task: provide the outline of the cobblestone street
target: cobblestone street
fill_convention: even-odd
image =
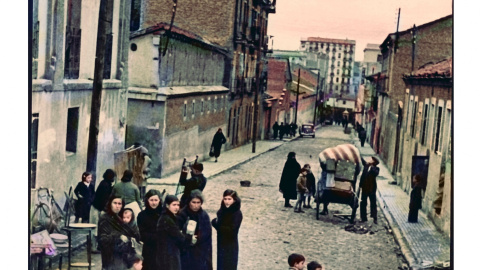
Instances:
[[[378,225],[373,225],[371,220],[364,226],[372,226],[373,234],[356,234],[344,230],[345,226],[349,224],[347,220],[335,217],[332,214],[350,213],[351,209],[347,206],[336,204],[329,204],[330,215],[321,217],[316,221],[314,208],[310,209],[305,209],[306,213],[295,213],[292,208],[284,208],[282,195],[278,190],[279,181],[287,153],[294,150],[297,154],[297,160],[302,165],[309,162],[316,177],[318,176],[318,160],[317,155],[325,148],[339,144],[349,142],[349,136],[343,134],[341,127],[337,126],[328,126],[318,130],[316,138],[300,138],[285,144],[275,150],[264,154],[246,163],[233,168],[210,179],[204,191],[207,201],[204,206],[213,219],[220,204],[222,193],[226,188],[237,189],[242,199],[242,210],[244,218],[239,236],[240,242],[239,269],[288,269],[287,256],[292,253],[299,253],[305,255],[307,262],[317,260],[327,269],[382,269],[397,269],[402,266],[402,257],[397,256],[399,249],[392,235],[385,226],[389,226],[380,210]],[[250,187],[241,187],[239,181],[249,179],[252,183]],[[357,221],[359,216],[357,211]],[[216,242],[214,238],[214,247]]]
[[[284,208],[282,195],[278,190],[279,180],[288,152],[293,151],[297,153],[297,160],[302,166],[306,163],[310,164],[316,178],[319,174],[318,154],[325,148],[344,143],[350,143],[350,135],[344,134],[341,126],[328,126],[317,129],[316,138],[299,138],[286,143],[272,151],[267,152],[249,161],[209,178],[204,193],[206,200],[203,206],[213,220],[219,208],[223,191],[228,188],[237,190],[242,200],[243,221],[239,235],[240,242],[239,269],[288,269],[287,257],[292,253],[304,254],[307,263],[313,260],[320,262],[327,270],[372,269],[385,270],[402,268],[405,264],[405,260],[394,238],[382,211],[378,211],[378,225],[373,224],[371,219],[365,223],[359,222],[359,211],[357,211],[357,223],[368,228],[370,233],[360,234],[346,231],[344,227],[349,224],[347,220],[334,216],[334,214],[351,214],[350,206],[330,203],[328,216],[320,216],[320,220],[316,220],[316,204],[312,202],[312,209],[304,209],[305,213],[295,213],[292,208]],[[91,257],[95,265],[92,269],[101,269],[100,254],[95,254]],[[74,256],[73,261],[86,261],[84,248]],[[214,270],[216,266],[216,234],[214,229],[213,240],[213,252]],[[251,187],[240,187],[240,180],[251,180]],[[211,161],[203,161],[207,169],[216,165]],[[379,177],[378,181],[387,181]],[[173,186],[166,190],[174,190]],[[163,190],[162,186],[157,187]]]

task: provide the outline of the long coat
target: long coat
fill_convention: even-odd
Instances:
[[[156,269],[169,270],[177,270],[181,269],[180,250],[191,243],[192,237],[188,235],[183,234],[177,224],[176,216],[167,209],[166,208],[158,220],[157,227],[157,262]]]
[[[124,235],[130,238],[132,237],[136,237],[135,233],[125,224],[123,222],[118,215],[107,212],[102,214],[99,220],[98,232],[99,240],[99,244],[101,248],[102,265],[104,270],[126,270],[127,266],[124,257],[127,254],[132,252],[131,242],[124,243],[119,236]]]
[[[156,236],[156,226],[161,214],[161,208],[160,205],[157,209],[153,209],[146,207],[146,209],[139,213],[137,220],[141,238],[141,240],[144,244],[142,252],[142,255],[144,259],[143,264],[143,270],[152,270],[156,269],[156,249],[157,245]]]
[[[300,165],[295,158],[291,158],[286,161],[283,169],[279,187],[283,194],[283,198],[288,199],[297,199],[296,185],[296,181],[301,169]]]
[[[189,220],[193,220],[197,222],[197,225],[194,233],[197,237],[197,241],[194,246],[187,245],[181,252],[181,258],[182,270],[213,270],[212,261],[212,228],[209,216],[202,208],[198,212],[194,212],[187,206],[183,208],[177,216],[177,223],[182,230],[183,233],[186,233],[186,226]]]
[[[198,189],[202,192],[205,187],[207,182],[207,178],[202,174],[193,174],[193,172],[191,172],[191,178],[187,180],[187,173],[182,171],[181,174],[179,182],[180,184],[185,186],[183,195],[181,197],[180,202],[180,206],[183,207],[185,206],[186,202],[190,196],[191,192],[196,189]]]
[[[226,143],[226,139],[223,133],[221,132],[217,132],[214,136],[212,141],[212,145],[214,149],[214,155],[216,158],[220,156],[222,144]]]
[[[423,209],[422,208],[422,188],[418,184],[413,187],[413,188],[410,195],[410,199],[409,208],[413,210]]]
[[[79,198],[78,199],[75,206],[75,216],[79,218],[85,219],[89,219],[90,211],[91,206],[94,198],[95,193],[93,184],[90,183],[88,187],[82,182],[79,182],[74,190],[75,195]],[[81,199],[79,195],[81,195]]]
[[[241,201],[238,200],[228,208],[224,205],[223,201],[220,209],[217,213],[217,218],[212,220],[212,225],[217,231],[217,270],[237,270],[239,249],[238,240],[238,234],[243,217],[242,213],[240,209],[241,205]]]
[[[105,210],[105,207],[108,201],[108,200],[113,188],[112,184],[113,182],[113,178],[112,181],[110,181],[106,179],[102,180],[97,188],[92,205],[99,211],[101,211]]]

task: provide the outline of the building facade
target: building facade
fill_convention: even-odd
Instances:
[[[57,194],[61,194],[81,181],[81,176],[87,166],[87,152],[95,63],[100,3],[103,2],[105,14],[112,14],[108,25],[105,52],[102,96],[101,100],[96,171],[92,172],[98,180],[105,170],[114,166],[114,158],[113,153],[124,148],[126,116],[126,96],[128,81],[128,73],[125,67],[128,66],[128,31],[130,8],[129,1],[107,1],[39,0],[33,2],[32,73],[31,112],[31,188],[46,187],[54,189]]]
[[[263,60],[265,52],[268,46],[267,30],[268,22],[268,15],[275,12],[275,1],[265,0],[226,0],[214,1],[208,0],[201,3],[195,0],[186,0],[178,4],[175,9],[174,25],[179,28],[198,35],[212,43],[227,49],[227,56],[224,67],[226,73],[231,75],[226,79],[229,90],[228,107],[226,113],[227,117],[225,134],[228,140],[226,147],[231,148],[242,145],[252,140],[253,133],[254,113],[252,110],[257,86],[256,79],[258,75],[260,86],[260,93],[258,93],[258,105],[265,88],[265,76]],[[134,12],[137,17],[135,26],[139,29],[144,29],[158,23],[160,18],[162,22],[169,22],[173,15],[172,11],[173,5],[172,1],[166,0],[134,0]],[[261,137],[262,131],[258,127],[256,137]]]
[[[174,26],[170,29],[169,24],[159,23],[157,25],[131,33],[129,62],[130,78],[126,140],[128,146],[138,141],[147,148],[152,155],[151,175],[155,178],[159,178],[180,169],[185,156],[190,161],[198,155],[199,160],[207,159],[213,136],[219,127],[225,130],[225,114],[228,103],[228,90],[227,86],[229,73],[225,71],[227,51],[223,48],[210,42],[195,34]]]
[[[444,60],[421,67],[412,73],[408,73],[403,76],[406,85],[404,102],[405,106],[402,119],[401,132],[403,144],[398,170],[402,172],[401,177],[397,179],[399,185],[408,192],[411,190],[411,177],[416,174],[421,175],[424,180],[425,195],[423,199],[422,210],[432,219],[434,223],[441,231],[450,236],[451,218],[452,170],[452,133],[453,129],[452,120],[452,103],[453,91],[452,68],[452,57]]]
[[[326,55],[328,59],[326,83],[326,94],[332,97],[348,97],[355,98],[355,94],[352,90],[352,81],[355,53],[355,41],[346,39],[345,40],[316,37],[309,37],[309,38],[301,40],[300,51],[315,52],[320,52]]]

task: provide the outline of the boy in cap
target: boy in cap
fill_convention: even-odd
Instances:
[[[367,197],[370,201],[370,216],[374,219],[374,223],[377,224],[377,217],[376,194],[377,186],[376,182],[376,178],[379,173],[379,168],[376,166],[379,164],[379,160],[375,157],[371,157],[368,162],[362,159],[362,163],[364,167],[363,172],[361,177],[359,186],[362,190],[360,207],[360,215],[362,221],[367,221],[366,207],[367,205]]]
[[[187,200],[190,196],[190,195],[193,190],[198,189],[202,192],[205,187],[207,182],[207,178],[203,174],[203,163],[193,163],[191,173],[191,178],[187,180],[188,171],[188,167],[183,167],[180,178],[180,184],[185,186],[184,192],[180,200],[180,207],[183,208],[186,204]]]

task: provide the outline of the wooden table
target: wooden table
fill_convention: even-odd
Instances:
[[[75,267],[88,267],[88,269],[91,269],[92,264],[91,263],[91,249],[92,243],[91,245],[92,230],[96,229],[96,224],[82,223],[76,223],[72,224],[68,224],[70,225],[67,227],[62,228],[63,230],[67,232],[68,240],[68,266],[70,267],[74,266]],[[72,237],[72,232],[80,233],[83,232],[87,232],[87,263],[71,263],[71,253],[72,245],[71,241]]]

